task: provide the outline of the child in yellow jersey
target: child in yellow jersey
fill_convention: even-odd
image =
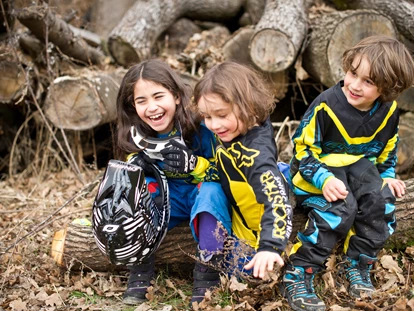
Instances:
[[[273,130],[269,116],[274,107],[274,99],[256,71],[245,66],[232,62],[224,62],[210,69],[197,84],[194,91],[194,100],[197,109],[204,119],[205,125],[217,136],[216,160],[222,186],[232,206],[232,229],[235,237],[246,242],[257,251],[244,268],[251,271],[255,277],[264,278],[266,271],[272,271],[275,263],[281,266],[285,263],[281,256],[284,251],[291,232],[291,207],[289,203],[287,183],[279,170],[277,162],[277,150],[273,134]]]
[[[405,192],[405,185],[403,181],[396,179],[395,170],[397,154],[399,113],[395,100],[401,92],[412,85],[414,81],[414,66],[412,57],[404,45],[395,39],[382,36],[372,36],[364,39],[343,53],[343,68],[346,73],[344,80],[319,95],[307,110],[293,138],[294,152],[290,170],[294,192],[297,198],[297,204],[302,206],[307,213],[309,219],[304,231],[297,234],[298,241],[293,247],[289,257],[290,261],[283,279],[285,294],[291,307],[295,310],[325,310],[325,304],[315,293],[312,285],[314,274],[324,268],[324,262],[340,239],[345,238],[342,270],[349,282],[349,295],[359,297],[362,292],[369,294],[375,290],[370,278],[370,269],[376,260],[376,256],[396,227],[395,216],[395,197],[401,197]]]

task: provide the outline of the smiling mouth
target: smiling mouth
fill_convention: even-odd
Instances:
[[[356,97],[357,98],[362,97],[360,95],[353,93],[350,89],[349,92],[352,97]]]
[[[162,119],[165,114],[166,113],[159,113],[161,114],[152,115],[154,116],[149,116],[148,119],[150,119],[152,121],[158,121]]]

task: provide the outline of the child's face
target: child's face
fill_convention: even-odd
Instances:
[[[151,81],[141,79],[134,85],[134,102],[136,111],[139,117],[147,124],[158,133],[163,134],[169,133],[174,128],[174,117],[176,110],[176,105],[180,104],[180,99],[175,97],[170,91],[161,85]]]
[[[362,111],[366,111],[372,108],[376,99],[381,95],[378,91],[378,89],[370,78],[369,76],[370,70],[370,64],[366,58],[367,57],[356,57],[352,63],[352,67],[346,74],[344,81],[344,85],[342,89],[347,99],[349,104],[358,109]],[[352,69],[358,67],[356,70]]]
[[[204,119],[206,126],[220,138],[224,142],[230,142],[235,138],[240,135],[243,125],[241,121],[237,117],[237,107],[232,108],[232,105],[222,100],[221,97],[215,94],[208,94],[207,96],[201,97],[197,104],[199,111]]]

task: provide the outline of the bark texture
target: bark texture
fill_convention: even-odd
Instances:
[[[263,15],[256,26],[256,32],[251,39],[250,46],[250,53],[252,61],[262,70],[268,72],[276,72],[285,70],[293,64],[300,50],[307,33],[307,18],[305,0],[268,0],[266,4]]]
[[[251,27],[247,26],[242,28],[241,28],[232,35],[225,43],[222,48],[223,54],[225,59],[233,61],[250,66],[254,67],[256,70],[261,71],[263,76],[266,80],[269,88],[272,92],[276,99],[280,100],[284,98],[287,92],[288,88],[288,77],[286,71],[272,72],[264,72],[259,69],[253,62],[250,55],[248,47],[251,39],[255,32],[255,30]]]
[[[338,9],[342,8],[357,9],[370,9],[375,10],[384,14],[392,18],[398,30],[403,36],[409,40],[414,43],[414,2],[410,0],[351,0],[344,3],[341,1],[333,1],[336,5]]]
[[[102,38],[107,38],[109,34],[116,25],[122,18],[128,10],[137,0],[117,0],[115,5],[113,0],[94,0],[91,9],[91,30],[97,34]]]
[[[65,267],[72,266],[73,268],[80,267],[82,263],[89,268],[98,271],[105,271],[116,268],[108,262],[96,246],[91,227],[82,226],[71,224],[65,229],[56,232],[52,244],[51,255],[60,266]],[[156,254],[156,264],[177,264],[188,263],[192,261],[190,255],[195,255],[196,244],[191,234],[190,229],[187,224],[183,224],[169,231]],[[401,199],[397,199],[396,208],[397,229],[387,243],[387,248],[404,247],[414,242],[414,179],[410,179],[406,181],[407,189],[406,195]],[[293,229],[290,239],[294,243],[297,232],[303,229],[307,220],[307,216],[297,210],[293,218]],[[125,267],[116,267],[122,269]]]
[[[323,84],[328,87],[332,86],[344,77],[344,73],[342,69],[341,60],[343,52],[348,48],[354,45],[365,37],[373,35],[384,35],[396,38],[397,34],[392,20],[388,17],[375,11],[367,10],[349,10],[345,11],[336,11],[329,13],[318,14],[314,15],[309,19],[311,31],[308,47],[304,50],[302,65],[308,73]]]
[[[119,70],[112,73],[97,71],[93,72],[89,71],[82,72],[75,76],[63,76],[56,79],[50,87],[45,101],[44,108],[45,113],[49,120],[56,126],[64,129],[81,130],[85,130],[93,128],[99,125],[113,121],[116,117],[116,99],[118,91],[122,78],[125,73],[125,70]]]
[[[49,41],[57,46],[65,54],[88,65],[97,64],[101,64],[104,59],[104,55],[97,49],[93,48],[86,43],[81,37],[77,37],[66,22],[59,18],[50,10],[46,4],[41,5],[43,6],[30,6],[16,11],[16,18],[25,26],[39,39],[44,42],[46,37],[47,37]]]
[[[204,1],[186,0],[156,0],[148,1],[142,0],[136,2],[128,11],[114,29],[110,33],[108,41],[108,48],[115,61],[124,66],[141,61],[150,57],[152,48],[158,37],[180,17],[187,17],[191,19],[199,20],[218,21],[222,22],[236,17],[242,8],[243,0],[208,0]]]

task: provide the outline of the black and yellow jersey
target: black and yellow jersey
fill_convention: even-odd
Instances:
[[[248,131],[246,135],[237,137],[231,142],[222,142],[218,139],[216,158],[221,183],[224,191],[229,199],[232,206],[232,230],[236,237],[246,242],[259,251],[268,250],[283,253],[291,231],[291,219],[292,213],[288,198],[288,190],[286,182],[279,170],[277,164],[277,150],[273,135],[273,129],[269,119],[263,125],[255,127]]]
[[[365,157],[375,164],[382,178],[395,178],[395,169],[397,158],[399,112],[395,101],[382,103],[377,101],[371,110],[363,113],[348,103],[345,95],[342,90],[343,81],[320,94],[312,103],[306,112],[292,139],[294,143],[294,155],[291,161],[291,175],[295,193],[299,195],[312,193],[320,195],[323,185],[334,176],[328,167],[342,167],[352,164]]]

